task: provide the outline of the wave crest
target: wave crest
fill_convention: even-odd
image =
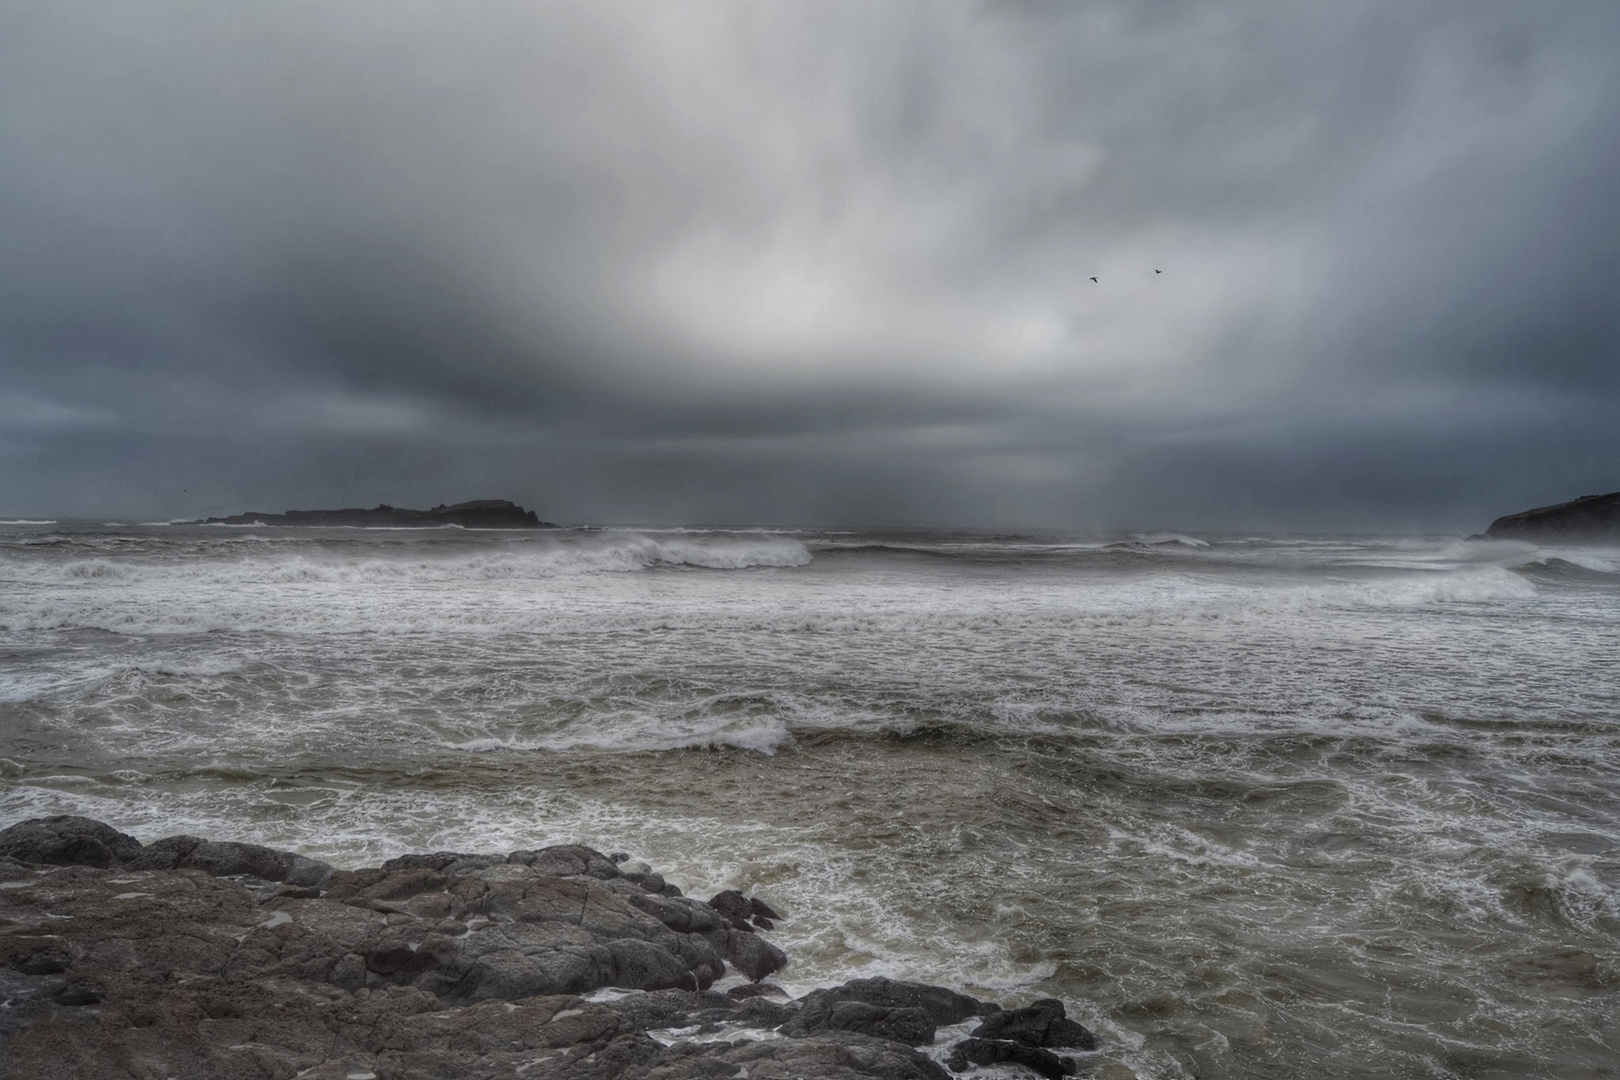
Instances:
[[[781,537],[729,537],[662,539],[635,533],[607,533],[488,549],[439,553],[419,551],[403,556],[368,550],[357,556],[340,547],[312,545],[246,553],[237,545],[198,552],[203,558],[120,556],[104,549],[84,558],[43,560],[20,558],[3,560],[6,577],[41,584],[99,581],[217,583],[342,583],[437,582],[548,578],[578,574],[628,572],[680,567],[720,570],[799,567],[812,562],[810,551],[797,540]]]

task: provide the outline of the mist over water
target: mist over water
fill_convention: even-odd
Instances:
[[[775,935],[792,959],[782,981],[795,992],[867,974],[920,978],[1011,1001],[1057,995],[1104,1038],[1104,1054],[1146,1077],[1609,1076],[1620,1051],[1620,551],[1439,539],[1135,536],[1100,542],[1075,537],[841,532],[334,530],[0,522],[0,825],[44,813],[88,813],[148,841],[178,832],[272,843],[350,866],[420,849],[495,850],[574,840],[643,857],[691,893],[753,887],[789,916]]]

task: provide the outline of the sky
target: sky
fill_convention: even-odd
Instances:
[[[553,521],[801,526],[920,525],[986,528],[1479,531],[1498,514],[1620,488],[1620,13],[1613,0],[1350,0],[1329,4],[1195,0],[572,3],[283,2],[247,5],[0,0],[0,516],[169,518],[240,511],[513,498]]]

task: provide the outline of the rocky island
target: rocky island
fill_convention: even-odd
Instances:
[[[1493,521],[1485,534],[1493,538],[1553,542],[1620,542],[1620,491],[1604,495],[1586,495],[1567,502],[1506,515]]]
[[[729,889],[704,902],[687,897],[646,864],[574,844],[498,854],[418,853],[355,871],[254,844],[175,836],[147,844],[93,819],[65,815],[18,822],[0,835],[0,1077],[334,1080],[518,1080],[695,1080],[710,1077],[942,1080],[976,1066],[1011,1062],[1050,1079],[1077,1072],[1076,1053],[1102,1066],[1101,1076],[1129,1078],[1130,1069],[1098,1060],[1096,1038],[1052,998],[1012,1010],[937,986],[878,978],[860,979],[793,999],[765,980],[788,960],[764,935],[783,917],[764,900]]]
[[[278,514],[252,511],[226,517],[211,517],[197,523],[208,524],[279,526],[377,527],[430,527],[453,525],[469,528],[519,529],[524,528],[556,528],[552,523],[541,521],[537,514],[507,500],[487,499],[437,506],[427,510],[400,508],[382,504],[370,509],[356,508],[329,510],[288,510]]]

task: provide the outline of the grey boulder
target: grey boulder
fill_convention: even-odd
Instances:
[[[1096,1050],[1097,1043],[1094,1034],[1078,1023],[1067,1018],[1064,1004],[1056,999],[1042,999],[1025,1008],[1006,1010],[990,1015],[970,1034],[974,1038],[992,1040],[1012,1040],[1031,1046],[1047,1048],[1072,1048],[1087,1051]]]
[[[80,865],[103,868],[119,865],[140,855],[143,847],[138,840],[96,820],[74,815],[57,815],[20,822],[0,832],[0,856],[8,856],[22,862],[51,865]]]

